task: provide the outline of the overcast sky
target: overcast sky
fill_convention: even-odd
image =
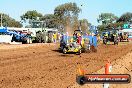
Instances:
[[[84,18],[88,19],[89,22],[95,25],[98,25],[97,20],[97,18],[100,13],[106,13],[104,12],[113,13],[117,16],[121,16],[123,13],[128,12],[132,12],[132,1],[130,0],[0,0],[0,12],[8,14],[15,19],[19,21],[20,21],[20,16],[26,12],[26,11],[31,10],[36,10],[44,15],[45,14],[53,13],[54,12],[54,8],[59,5],[62,4],[69,2],[73,2],[77,3],[78,6],[82,9],[82,13],[79,14],[79,18],[81,19]]]

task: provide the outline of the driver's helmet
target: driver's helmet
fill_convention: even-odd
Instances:
[[[104,34],[107,35],[109,33],[107,32]]]
[[[78,36],[81,36],[80,32],[79,34],[78,32]]]
[[[105,32],[104,36],[107,37],[108,37],[108,32]]]

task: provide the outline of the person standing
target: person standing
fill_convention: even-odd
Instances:
[[[81,45],[81,42],[82,38],[80,34],[78,34],[77,39],[77,43]]]
[[[53,35],[54,43],[56,43],[57,36],[55,32]]]

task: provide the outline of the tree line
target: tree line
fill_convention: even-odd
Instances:
[[[100,25],[98,25],[98,29],[101,31],[102,31],[107,28],[122,28],[124,23],[125,24],[128,23],[126,24],[131,24],[132,22],[132,13],[131,12],[127,12],[123,14],[119,17],[118,17],[111,13],[101,13],[98,18],[97,20],[99,24],[100,22]]]
[[[32,25],[32,21],[44,21],[45,23],[45,27],[50,28],[56,28],[61,30],[59,31],[73,31],[79,28],[84,32],[87,32],[90,25],[91,25],[86,18],[82,19],[79,19],[78,17],[81,10],[77,5],[76,3],[70,3],[72,2],[68,3],[67,3],[59,5],[56,8],[55,6],[54,13],[52,14],[47,14],[43,15],[43,14],[35,10],[28,11],[20,16],[21,20],[21,22],[17,21],[14,19],[8,16],[7,14],[1,13],[0,14],[3,14],[3,20],[2,18],[3,26],[16,27],[22,27],[22,23],[28,23],[30,24],[25,27],[31,27]],[[121,27],[125,23],[132,23],[132,13],[130,12],[128,12],[123,14],[119,17],[117,16],[112,13],[101,13],[97,19],[97,22],[100,24],[97,28],[101,31],[102,31],[106,28],[110,28],[115,27],[113,28]]]
[[[43,21],[44,21],[46,25],[45,26],[45,27],[50,28],[54,28],[61,29],[59,30],[63,32],[65,31],[72,32],[80,27],[82,31],[86,32],[88,29],[88,27],[90,24],[87,19],[83,19],[79,20],[78,15],[79,17],[79,12],[80,14],[81,10],[77,5],[76,3],[66,3],[58,6],[54,9],[54,13],[52,14],[45,14],[44,16],[40,13],[35,10],[31,11],[27,11],[26,13],[21,16],[21,20],[24,22],[29,22],[29,23],[31,26],[30,21],[36,20]]]
[[[8,15],[3,13],[0,13],[0,21],[2,20],[2,26],[6,27],[5,26],[8,26],[8,27],[22,27],[22,24],[19,21],[17,21]],[[1,22],[0,22],[0,25],[1,25]],[[3,16],[1,17],[1,16]],[[1,19],[2,18],[2,19]]]

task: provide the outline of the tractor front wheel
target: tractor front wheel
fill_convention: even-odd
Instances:
[[[66,54],[67,52],[66,48],[63,48],[63,54]]]
[[[118,46],[118,38],[114,38],[114,45],[116,45],[117,44]]]
[[[79,55],[83,52],[82,51],[80,48],[76,54]]]
[[[82,50],[80,48],[78,52],[80,55],[82,52]]]

